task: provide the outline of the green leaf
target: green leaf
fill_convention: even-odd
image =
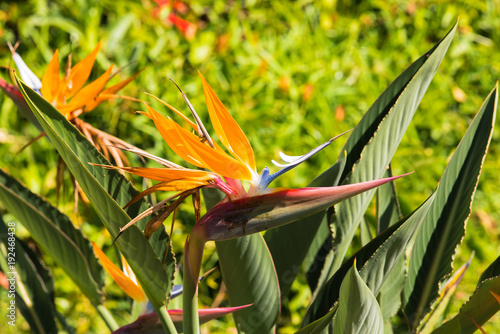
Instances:
[[[360,229],[360,238],[361,246],[364,246],[372,240],[373,238],[370,228],[370,223],[363,217],[361,218]]]
[[[379,178],[383,175],[393,156],[419,104],[446,52],[457,28],[458,21],[444,38],[400,75],[384,92],[370,108],[347,141],[344,148],[347,152],[347,162],[341,180],[342,184],[355,183]],[[334,232],[334,239],[333,246],[334,260],[330,268],[327,278],[334,274],[343,262],[345,254],[357,229],[360,219],[364,214],[376,190],[372,190],[343,202],[335,207],[337,213],[333,216],[332,225]],[[343,158],[342,154],[339,159]]]
[[[382,176],[392,157],[420,101],[450,44],[457,26],[458,21],[447,35],[430,50],[411,65],[394,80],[369,109],[352,133],[340,154],[337,164],[343,165],[341,169],[334,166],[324,173],[331,177],[319,177],[330,182],[319,181],[315,186],[332,186],[335,181],[345,184],[376,179]],[[265,237],[274,258],[282,291],[287,292],[294,279],[289,279],[285,285],[281,278],[284,271],[295,270],[287,277],[294,278],[306,255],[313,240],[320,239],[314,243],[322,245],[331,236],[328,229],[322,229],[320,235],[316,236],[324,214],[320,214],[309,217],[305,222],[301,221],[267,232]],[[335,252],[331,251],[329,256],[324,256],[332,259],[324,275],[315,275],[325,278],[316,286],[321,286],[335,272],[342,262],[347,248],[358,225],[360,218],[364,213],[373,195],[373,190],[341,203],[337,207],[336,223],[341,220],[342,224],[336,224],[336,238]],[[322,271],[322,266],[317,265],[315,270]],[[340,178],[337,177],[340,170]]]
[[[377,188],[377,228],[378,234],[385,230],[390,226],[399,221],[402,217],[396,190],[395,184],[394,182],[390,182]],[[383,177],[392,177],[393,175],[391,166],[389,166]]]
[[[338,302],[326,315],[302,328],[294,334],[319,334],[323,333],[323,330],[329,326],[331,324],[332,320],[336,313],[338,308]]]
[[[432,307],[432,311],[428,313],[422,322],[422,325],[416,330],[421,334],[430,334],[437,326],[442,324],[443,320],[446,316],[450,305],[450,302],[471,263],[474,256],[474,252],[467,262],[458,269],[443,285],[440,292],[439,297],[433,305]]]
[[[390,319],[394,316],[401,306],[401,294],[406,276],[406,260],[405,256],[401,256],[393,269],[383,284],[381,290],[377,296],[382,312],[386,329],[392,329]],[[377,216],[379,233],[383,231],[397,222],[402,219],[394,181],[381,186],[377,190]],[[392,176],[392,171],[389,165],[389,168],[383,177],[388,177]]]
[[[104,284],[102,267],[98,262],[93,252],[91,244],[81,231],[75,228],[69,218],[43,199],[32,192],[0,168],[0,200],[11,213],[18,218],[23,225],[30,233],[39,246],[47,253],[54,258],[55,262],[60,266],[90,300],[95,305],[101,304],[101,291]]]
[[[336,317],[333,326],[333,333],[343,334],[360,333],[383,333],[384,327],[384,323],[381,310],[373,293],[360,276],[356,268],[355,260],[353,266],[342,282],[340,289],[339,305]]]
[[[436,192],[436,198],[424,221],[415,241],[410,259],[408,275],[403,292],[403,301],[405,313],[409,320],[412,328],[416,328],[433,301],[438,297],[439,282],[452,271],[452,263],[456,250],[461,242],[465,233],[465,228],[483,162],[490,142],[494,124],[497,102],[497,87],[495,87],[485,101],[456,150],[445,171],[438,185]]]
[[[21,91],[30,107],[69,169],[91,202],[106,227],[113,238],[117,236],[120,228],[130,221],[130,217],[134,217],[148,207],[146,201],[141,201],[132,205],[125,212],[122,208],[138,193],[124,176],[115,170],[110,170],[88,164],[110,164],[76,128],[51,105],[22,82],[18,80]],[[172,256],[169,254],[165,265],[162,265],[169,240],[164,230],[153,234],[149,241],[145,237],[139,228],[143,228],[147,220],[142,220],[135,226],[128,228],[117,240],[117,245],[136,275],[138,280],[152,304],[157,310],[165,303],[172,288],[172,282],[175,266]]]
[[[500,295],[500,276],[496,276],[496,277],[488,279],[482,282],[468,301],[462,305],[458,314],[453,318],[445,323],[434,331],[433,334],[472,334],[478,329],[475,323],[480,326],[487,322],[492,316],[500,310],[500,303],[492,294]]]
[[[280,289],[282,298],[286,297],[291,286],[305,258],[314,259],[316,253],[315,249],[319,250],[322,246],[324,240],[314,238],[325,216],[324,212],[320,212],[298,221],[284,226],[267,231],[264,235],[264,238],[272,255],[278,276]],[[310,183],[308,187],[333,186],[338,185],[338,180],[344,167],[344,163],[340,162],[335,164]],[[313,248],[314,254],[308,253],[312,245],[317,245]],[[329,233],[325,223],[325,234]],[[310,261],[316,268],[320,266]]]
[[[280,309],[280,291],[272,257],[263,238],[259,233],[230,240],[215,242],[220,265],[230,304],[234,306],[253,304],[249,307],[234,313],[235,322],[239,330],[248,333],[274,333]],[[207,208],[211,208],[222,199],[221,193],[213,189],[202,189]]]
[[[488,267],[482,274],[478,281],[478,285],[487,279],[500,275],[500,255],[496,260],[491,263]]]
[[[403,255],[410,240],[421,224],[431,205],[434,199],[434,195],[431,195],[425,202],[410,215],[402,219],[380,234],[343,264],[339,269],[321,289],[311,304],[304,318],[303,324],[306,325],[324,316],[332,309],[339,297],[339,289],[344,278],[356,259],[361,276],[373,293],[376,295],[392,270],[397,264],[399,260]]]
[[[306,278],[311,291],[315,291],[319,280],[322,273],[321,268],[325,267],[325,262],[332,260],[329,253],[332,245],[333,235],[323,240],[322,236],[327,235],[332,233],[329,227],[328,219],[334,212],[333,207],[327,209],[326,214],[322,213],[317,214],[318,216],[323,215],[321,224],[317,231],[316,235],[312,242],[310,247],[304,260],[303,266],[306,273]]]
[[[223,278],[226,285],[230,305],[235,306],[254,304],[249,307],[234,313],[234,317],[239,331],[246,333],[274,333],[280,309],[280,298],[278,282],[271,256],[262,236],[258,233],[244,237],[226,241],[216,242],[216,246]]]
[[[32,333],[57,333],[56,314],[54,299],[54,289],[52,277],[36,254],[21,240],[15,237],[16,231],[16,224],[10,221],[7,227],[0,214],[0,265],[9,283],[9,287],[7,291],[7,318],[2,320],[4,324],[4,328],[7,328],[9,322],[13,320],[15,325],[15,311],[18,309],[29,324]],[[14,308],[14,318],[9,317],[10,313],[9,307]],[[14,265],[6,261],[12,256]],[[12,282],[14,284],[11,292],[10,288]],[[10,304],[12,300],[16,304]]]

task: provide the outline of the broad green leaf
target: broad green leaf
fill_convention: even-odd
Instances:
[[[23,225],[30,233],[39,246],[47,253],[54,258],[55,262],[60,266],[90,300],[95,305],[101,304],[103,281],[103,271],[94,254],[89,240],[83,235],[81,231],[75,228],[69,218],[42,198],[36,195],[0,168],[0,200],[11,213],[18,218]]]
[[[326,315],[302,328],[294,334],[319,334],[323,333],[323,330],[329,326],[332,322],[332,320],[334,317],[337,311],[338,307],[338,303],[332,308],[333,309],[326,314]]]
[[[376,179],[382,176],[392,157],[419,103],[450,44],[458,24],[455,24],[448,34],[430,50],[411,65],[394,80],[369,109],[350,136],[339,156],[338,163],[346,166],[339,169],[333,167],[324,173],[330,176],[327,182],[320,181],[316,186],[332,186],[334,181],[345,184]],[[301,221],[267,232],[265,237],[275,261],[281,288],[285,297],[293,280],[287,280],[286,285],[281,278],[285,271],[294,270],[288,277],[297,273],[314,239],[320,239],[314,243],[321,245],[331,236],[327,229],[321,229],[322,233],[316,236],[324,214],[319,214],[309,217],[305,223]],[[375,191],[370,191],[339,204],[336,208],[337,213],[335,220],[343,222],[335,226],[335,251],[329,256],[332,260],[325,270],[327,274],[319,276],[325,278],[316,286],[321,286],[339,267],[342,262],[347,248],[358,225],[360,218],[364,213]],[[342,175],[337,179],[337,173],[340,169]],[[322,272],[322,266],[317,265],[317,270]]]
[[[333,324],[333,334],[370,333],[383,333],[384,327],[384,323],[381,310],[373,293],[360,276],[356,268],[356,260],[349,272],[345,277],[340,288],[339,305],[336,317]]]
[[[412,237],[421,224],[431,205],[434,199],[434,195],[431,195],[424,203],[411,214],[390,227],[380,234],[343,264],[339,269],[321,289],[309,307],[303,321],[304,326],[322,317],[328,313],[338,300],[340,286],[344,278],[356,259],[360,274],[363,279],[374,294],[378,294],[383,284],[404,253],[409,242]]]
[[[393,156],[418,106],[446,52],[456,31],[457,23],[444,38],[399,76],[377,100],[360,122],[346,143],[344,148],[347,152],[347,162],[341,180],[342,184],[355,183],[379,178],[383,175]],[[334,232],[333,246],[334,260],[332,265],[329,269],[329,276],[333,275],[343,262],[345,254],[357,229],[360,219],[364,214],[375,192],[374,189],[361,195],[344,201],[335,207],[337,213],[333,216],[332,225]],[[339,159],[343,158],[342,154]]]
[[[492,316],[500,310],[500,304],[493,294],[500,295],[500,275],[481,282],[476,290],[468,301],[462,305],[458,314],[453,318],[445,323],[434,331],[433,334],[472,334],[478,329],[476,324],[480,326],[487,322]]]
[[[234,307],[249,304],[254,305],[234,313],[234,317],[238,330],[245,333],[274,333],[274,328],[278,318],[280,309],[280,291],[272,257],[263,238],[260,234],[254,234],[243,237],[224,241],[215,242],[221,270],[230,304]],[[202,189],[207,208],[211,208],[222,198],[221,193],[213,189]]]
[[[370,230],[370,223],[363,217],[361,218],[360,229],[360,238],[361,246],[365,246],[370,241],[374,238],[373,237]]]
[[[232,306],[244,305],[253,303],[254,305],[234,313],[235,321],[240,332],[249,333],[274,333],[280,310],[280,298],[278,282],[273,262],[262,235],[257,233],[244,237],[226,241],[216,242],[216,246],[223,278],[226,285],[229,301]]]
[[[478,281],[478,285],[485,280],[500,275],[500,255],[496,260],[491,263],[488,267],[482,274]]]
[[[392,327],[390,319],[397,313],[401,305],[401,294],[406,276],[405,256],[401,256],[393,269],[385,281],[377,297],[383,315],[386,332],[392,332]],[[381,186],[377,191],[377,211],[378,229],[379,233],[400,220],[402,219],[394,181]],[[392,171],[389,165],[389,168],[383,177],[388,177],[392,176]]]
[[[317,231],[316,236],[313,240],[304,261],[303,266],[306,273],[306,278],[311,291],[316,291],[317,284],[322,273],[320,269],[325,267],[325,262],[332,261],[329,255],[332,245],[333,236],[324,239],[319,237],[321,236],[331,234],[331,230],[329,228],[328,219],[333,213],[333,207],[326,210],[326,214],[322,212],[316,215],[318,216],[322,216],[322,221],[320,226]]]
[[[264,238],[272,255],[278,276],[280,289],[282,298],[286,297],[291,286],[305,258],[313,260],[316,254],[315,250],[319,250],[322,246],[324,240],[319,239],[315,240],[315,236],[325,215],[324,212],[321,212],[287,225],[267,231],[264,235]],[[308,185],[311,187],[330,186],[334,186],[338,185],[338,180],[343,169],[344,164],[341,162],[335,164],[319,176]],[[312,245],[316,245],[313,249],[314,253],[308,253]],[[321,265],[310,261],[309,261],[315,268]],[[328,234],[328,228],[326,225],[324,233]]]
[[[125,212],[122,208],[138,193],[126,178],[117,171],[90,165],[89,163],[104,164],[110,164],[76,128],[51,105],[39,95],[34,92],[22,82],[18,80],[21,91],[30,107],[69,169],[91,202],[105,226],[113,238],[117,236],[120,228],[130,221],[130,217],[134,217],[149,206],[144,200],[130,206]],[[175,265],[171,255],[169,254],[165,265],[162,265],[169,240],[164,230],[153,234],[149,241],[145,237],[139,228],[143,228],[148,221],[144,220],[129,228],[116,241],[117,245],[136,275],[138,280],[155,309],[159,309],[164,304],[171,289]]]
[[[483,162],[490,142],[494,124],[497,102],[497,86],[486,100],[461,141],[447,167],[438,185],[436,192],[436,198],[424,221],[415,241],[410,259],[408,275],[403,292],[403,302],[405,313],[409,320],[412,328],[416,328],[432,303],[438,296],[439,282],[452,271],[452,263],[457,247],[461,242],[465,233],[465,228]]]
[[[328,256],[332,244],[331,231],[328,223],[328,219],[333,213],[333,206],[324,212],[320,212],[301,221],[312,228],[303,232],[314,234],[313,238],[308,249],[301,247],[304,242],[312,238],[307,234],[302,236],[300,240],[295,240],[296,249],[291,244],[286,247],[282,247],[281,244],[286,242],[290,243],[292,240],[281,239],[282,237],[274,234],[279,229],[274,229],[267,232],[264,236],[269,245],[274,257],[279,255],[279,260],[274,259],[276,264],[280,279],[280,288],[287,291],[282,290],[282,297],[285,297],[300,267],[296,262],[297,260],[294,256],[299,255],[299,258],[303,258],[303,265],[306,272],[306,277],[311,291],[315,290],[319,278],[322,273],[320,269],[324,267],[324,263],[331,260]],[[317,186],[337,186],[339,182],[341,174],[345,166],[345,159],[338,162],[321,174],[308,185],[312,187]],[[301,254],[297,253],[290,257],[287,252],[291,246],[294,251],[301,250],[307,251],[305,257]],[[299,236],[290,231],[279,231],[289,236]],[[285,271],[287,274],[286,282],[283,274]],[[271,241],[274,237],[278,241]],[[325,238],[322,237],[328,235],[331,237]],[[301,229],[298,225],[294,228]]]
[[[9,283],[9,288],[7,292],[7,307],[6,318],[2,319],[5,328],[9,327],[8,322],[14,320],[14,325],[16,316],[15,311],[18,309],[29,324],[32,333],[57,333],[58,329],[55,320],[56,316],[56,312],[54,300],[54,290],[53,281],[51,276],[38,257],[24,242],[15,237],[16,231],[16,224],[10,221],[7,227],[0,214],[0,266],[6,277]],[[9,307],[13,307],[14,311],[14,318],[9,317],[10,313]],[[15,283],[12,292],[10,290],[11,282]],[[8,262],[9,256],[15,260],[12,263]],[[10,301],[15,301],[15,304],[11,306]]]
[[[394,182],[390,182],[381,186],[377,190],[377,198],[376,202],[377,210],[377,234],[379,234],[390,226],[399,221],[402,217],[398,199],[396,189]],[[391,165],[389,167],[383,177],[392,177],[393,175]]]
[[[422,322],[421,326],[416,330],[421,334],[430,334],[437,326],[441,324],[446,315],[451,300],[471,263],[474,256],[474,252],[467,262],[458,269],[443,285],[439,294],[439,298],[435,302],[432,307],[432,311],[426,315]]]

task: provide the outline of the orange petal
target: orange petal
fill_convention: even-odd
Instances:
[[[181,139],[177,144],[175,140],[177,135],[173,125],[173,121],[169,118],[164,117],[155,110],[145,103],[146,106],[149,112],[149,118],[153,120],[158,130],[164,139],[174,152],[188,162],[196,166],[201,167],[205,167],[204,162],[199,155],[194,152],[194,154],[191,154],[191,150],[183,145]]]
[[[80,90],[71,100],[67,105],[59,108],[60,112],[66,115],[70,112],[76,110],[80,108],[85,107],[85,111],[91,110],[97,106],[97,98],[98,94],[102,91],[108,80],[112,70],[113,64],[106,72],[97,79],[91,83]]]
[[[161,103],[166,106],[174,112],[179,116],[186,122],[187,122],[196,132],[198,128],[197,125],[183,114],[173,107],[155,96],[151,94],[146,94],[152,97]]]
[[[207,183],[194,180],[175,180],[177,181],[163,182],[159,183],[143,191],[134,197],[127,205],[128,207],[142,198],[152,193],[159,191],[184,191],[196,188],[202,186],[206,185]]]
[[[83,86],[87,80],[90,74],[96,58],[97,54],[99,51],[102,42],[100,41],[91,53],[85,58],[79,62],[72,68],[69,76],[66,82],[67,91],[65,93],[65,98],[68,99],[75,95]]]
[[[53,102],[55,98],[60,86],[59,67],[59,58],[58,60],[59,54],[57,49],[52,58],[42,79],[42,83],[41,92],[42,96],[51,103]]]
[[[135,300],[140,302],[145,301],[146,297],[140,286],[131,279],[121,270],[109,260],[109,259],[96,244],[92,241],[92,245],[97,256],[101,262],[105,270],[109,273],[112,278],[125,293]]]
[[[256,171],[254,154],[251,146],[247,138],[237,123],[227,110],[204,78],[200,72],[199,74],[202,80],[205,97],[207,106],[214,129],[221,142],[236,158],[249,166],[254,171]]]
[[[123,255],[124,254],[121,254],[122,266],[124,274],[129,278],[137,285],[139,286],[135,273],[132,270],[130,266]]]
[[[215,149],[201,142],[199,138],[195,135],[186,130],[170,119],[162,116],[148,105],[148,109],[156,126],[160,133],[171,149],[185,160],[199,167],[206,168],[222,176],[237,179],[252,180],[252,174],[247,166],[226,154],[221,148]]]
[[[147,112],[142,111],[138,110],[137,112],[136,110],[136,113],[141,114],[151,119],[152,119],[152,116]]]
[[[125,80],[122,81],[110,87],[105,89],[102,93],[105,94],[114,94],[123,88],[129,83],[133,80],[143,71],[141,70]]]
[[[209,184],[210,181],[215,180],[216,177],[210,172],[199,170],[184,169],[162,168],[131,167],[126,167],[104,166],[110,168],[123,170],[136,175],[142,177],[154,180],[166,182],[175,181],[195,181],[204,184]]]

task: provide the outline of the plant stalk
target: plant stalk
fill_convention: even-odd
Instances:
[[[117,323],[114,318],[109,311],[104,305],[100,304],[95,306],[99,314],[106,324],[108,328],[112,331],[116,331],[119,327]]]
[[[166,305],[161,306],[158,311],[158,316],[162,324],[162,326],[166,333],[172,334],[176,334],[178,333],[172,320],[167,310]]]
[[[198,243],[199,239],[191,233],[190,237],[186,241],[185,245],[184,260],[183,291],[183,331],[187,334],[199,334],[200,332],[198,308],[198,280],[197,278],[199,275],[204,244],[203,240]]]

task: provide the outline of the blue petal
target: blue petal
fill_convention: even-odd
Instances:
[[[172,290],[171,297],[172,299],[177,297],[182,294],[183,290],[183,285],[174,285],[173,289]]]
[[[182,294],[183,290],[183,285],[174,285],[171,294],[171,299],[175,298]],[[199,281],[201,281],[205,275],[212,271],[209,271],[204,275],[200,277],[199,276]]]
[[[265,190],[271,181],[269,181],[270,173],[269,168],[267,167],[265,167],[262,171],[260,175],[259,183],[257,187],[257,192],[259,192],[259,193]]]
[[[281,170],[273,174],[269,175],[269,171],[266,166],[261,175],[261,179],[259,183],[258,189],[262,191],[267,188],[267,187],[274,179],[292,169],[308,159],[325,148],[329,145],[336,139],[346,133],[352,131],[350,130],[343,133],[332,138],[328,141],[322,144],[305,154],[301,156],[289,156],[281,152],[280,151],[280,155],[283,161],[287,162],[287,164],[282,164],[272,160],[272,163],[277,166],[282,168]]]

